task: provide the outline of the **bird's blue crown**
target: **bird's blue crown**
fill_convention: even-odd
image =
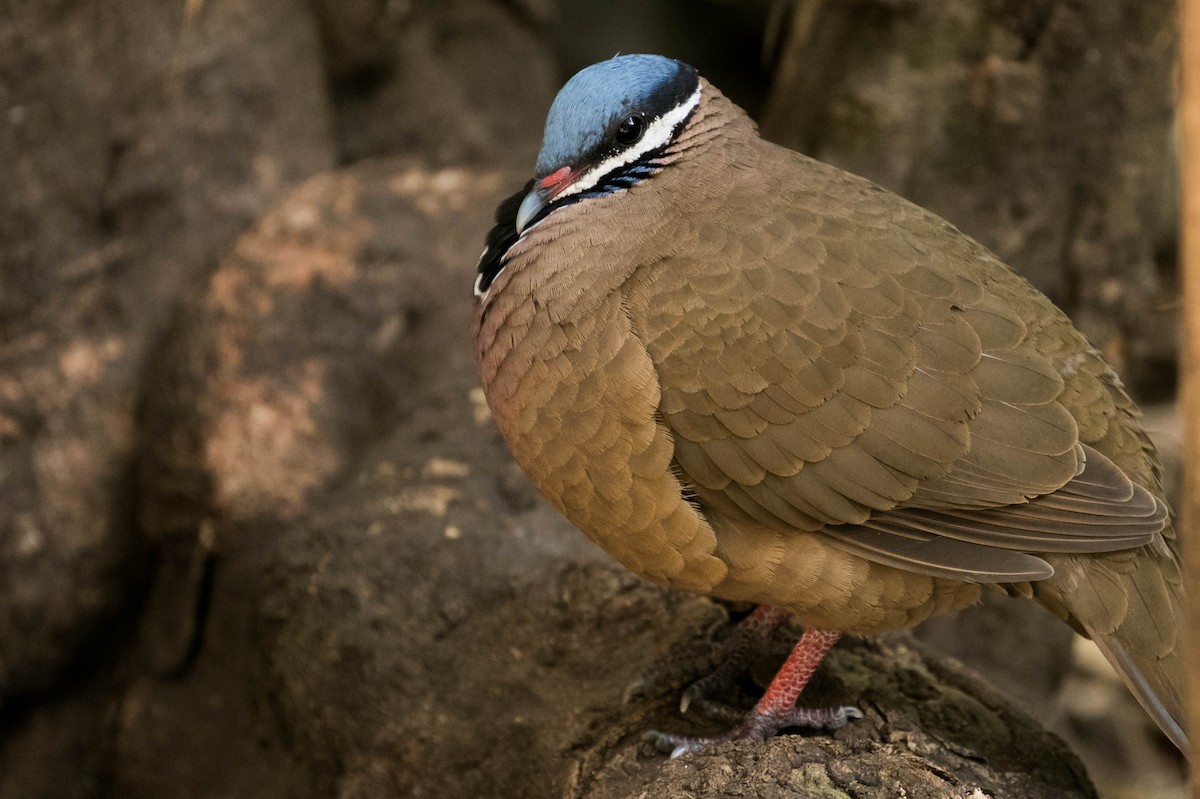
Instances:
[[[542,177],[565,165],[574,165],[595,157],[614,127],[631,113],[640,112],[653,118],[667,113],[693,94],[698,85],[698,76],[694,68],[676,60],[657,55],[630,54],[616,57],[585,68],[572,77],[559,92],[548,113],[542,146],[536,165],[536,176]]]

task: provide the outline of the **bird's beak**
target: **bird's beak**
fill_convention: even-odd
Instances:
[[[516,217],[516,230],[519,235],[527,227],[540,211],[578,177],[578,173],[569,166],[565,166],[542,178],[535,183],[533,188],[526,196],[519,207]]]

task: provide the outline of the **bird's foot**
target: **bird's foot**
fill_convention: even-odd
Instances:
[[[680,697],[680,712],[687,712],[691,705],[710,704],[703,699],[734,683],[739,674],[768,649],[776,632],[788,618],[787,611],[767,605],[761,605],[737,624],[732,633],[726,640],[697,656],[677,658],[657,664],[636,679],[625,691],[625,702],[637,697],[657,695],[692,682]]]
[[[836,706],[824,708],[809,708],[795,707],[785,711],[761,711],[757,708],[742,716],[741,723],[727,732],[712,736],[693,737],[655,731],[646,732],[642,738],[652,743],[659,751],[669,753],[671,758],[708,747],[735,740],[761,741],[773,736],[787,728],[802,728],[831,731],[845,726],[849,720],[862,718],[863,714],[858,708],[851,706]]]
[[[796,707],[796,701],[824,656],[841,635],[837,631],[808,629],[796,644],[759,701],[748,714],[742,714],[698,696],[685,693],[683,706],[692,705],[708,714],[729,720],[736,725],[726,733],[709,737],[689,737],[654,731],[645,736],[661,751],[670,752],[672,758],[684,753],[733,740],[763,740],[789,727],[831,730],[844,726],[849,719],[862,718],[862,712],[853,706],[837,706],[830,708],[812,708]]]

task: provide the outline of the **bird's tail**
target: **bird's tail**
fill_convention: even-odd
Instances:
[[[1186,628],[1184,596],[1178,558],[1165,541],[1160,540],[1146,547],[1102,555],[1053,557],[1056,573],[1047,596],[1039,596],[1047,606],[1065,616],[1080,632],[1089,635],[1156,723],[1183,753],[1189,753],[1184,711],[1186,676],[1183,636]]]

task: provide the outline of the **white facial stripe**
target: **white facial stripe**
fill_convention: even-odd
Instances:
[[[698,86],[694,93],[684,102],[666,114],[652,121],[642,138],[635,146],[614,155],[594,167],[560,193],[554,197],[555,201],[592,188],[598,183],[601,178],[612,171],[635,161],[646,153],[667,143],[675,128],[698,105],[702,91]]]
[[[698,105],[702,91],[698,86],[694,93],[684,102],[666,114],[652,121],[642,138],[636,145],[607,159],[591,169],[580,178],[554,197],[554,201],[593,188],[605,174],[635,161],[646,153],[667,143],[675,128]],[[485,305],[489,300],[491,288],[504,270],[503,264],[494,276],[486,291],[481,291],[482,273],[477,276],[474,286],[474,295]],[[522,230],[518,240],[538,225],[540,221]],[[480,261],[487,251],[486,247]]]

